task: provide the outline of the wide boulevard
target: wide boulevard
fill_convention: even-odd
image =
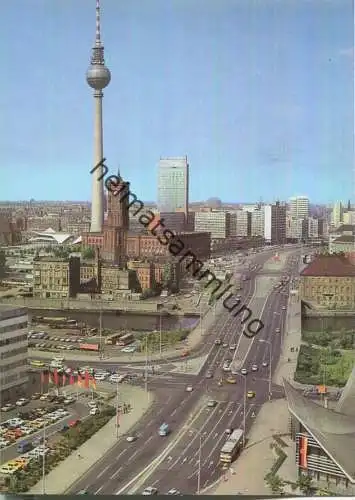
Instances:
[[[242,334],[241,316],[235,317],[226,310],[216,317],[215,323],[206,334],[203,350],[207,356],[197,375],[168,373],[170,360],[166,366],[163,374],[152,377],[149,382],[149,389],[154,392],[154,401],[150,409],[129,434],[137,437],[136,441],[129,443],[124,435],[109,452],[69,490],[74,493],[84,489],[93,494],[139,494],[146,486],[155,486],[162,495],[172,488],[176,488],[182,493],[196,493],[199,484],[202,489],[214,482],[223,472],[219,464],[219,453],[226,439],[226,428],[244,428],[244,401],[246,400],[245,423],[247,432],[261,406],[269,397],[269,383],[270,371],[276,367],[279,358],[287,311],[288,287],[281,291],[270,285],[264,293],[256,283],[256,273],[260,269],[258,265],[250,274],[250,279],[243,283],[242,302],[253,310],[253,318],[261,318],[265,326],[255,338],[249,339]],[[223,377],[223,361],[234,358],[232,365],[237,371],[237,384],[224,383],[220,387],[217,382]],[[296,273],[296,259],[289,253],[285,268],[279,271],[279,275]],[[158,428],[164,421],[171,427],[171,433],[166,437],[159,437]],[[271,385],[272,398],[283,397],[282,387]],[[269,258],[270,254],[255,255],[254,264],[262,264]],[[255,392],[255,397],[246,399],[245,390]],[[209,399],[217,402],[214,408],[206,406]],[[227,347],[215,345],[215,339],[220,339]],[[245,378],[239,371],[246,367],[248,374]],[[252,373],[251,368],[254,363],[259,370]],[[192,385],[192,392],[186,392],[187,385]],[[213,378],[206,378],[207,372],[212,372]],[[229,347],[234,344],[238,346],[233,352]],[[267,279],[266,272],[262,272],[263,280]]]

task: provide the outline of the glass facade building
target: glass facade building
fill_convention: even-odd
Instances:
[[[175,158],[161,158],[159,162],[158,173],[158,208],[159,212],[170,212],[183,211],[187,217],[188,211],[188,205],[189,167],[187,157],[177,157]]]

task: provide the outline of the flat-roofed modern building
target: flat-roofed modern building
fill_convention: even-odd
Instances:
[[[180,211],[184,212],[187,221],[188,212],[189,194],[189,166],[187,156],[183,157],[177,157],[161,158],[159,162],[158,173],[158,210],[161,212],[171,212]]]
[[[296,442],[296,465],[299,474],[311,476],[313,481],[320,487],[326,488],[332,493],[349,495],[355,493],[355,461],[354,457],[355,449],[355,368],[352,373],[335,410],[328,409],[305,397],[301,394],[288,382],[284,379],[284,386],[290,414],[290,428],[291,438]]]
[[[28,344],[27,335],[28,317],[26,308],[16,308],[8,305],[0,304],[0,400],[2,404],[25,395],[27,391],[28,381],[28,365],[27,361],[28,353]]]

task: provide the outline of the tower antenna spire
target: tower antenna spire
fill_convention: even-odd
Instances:
[[[101,37],[100,18],[100,0],[96,0],[96,35],[95,42],[96,46],[101,46]]]

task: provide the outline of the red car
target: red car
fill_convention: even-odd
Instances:
[[[76,420],[69,421],[69,427],[72,428],[77,426],[81,421],[80,419],[76,419]]]

